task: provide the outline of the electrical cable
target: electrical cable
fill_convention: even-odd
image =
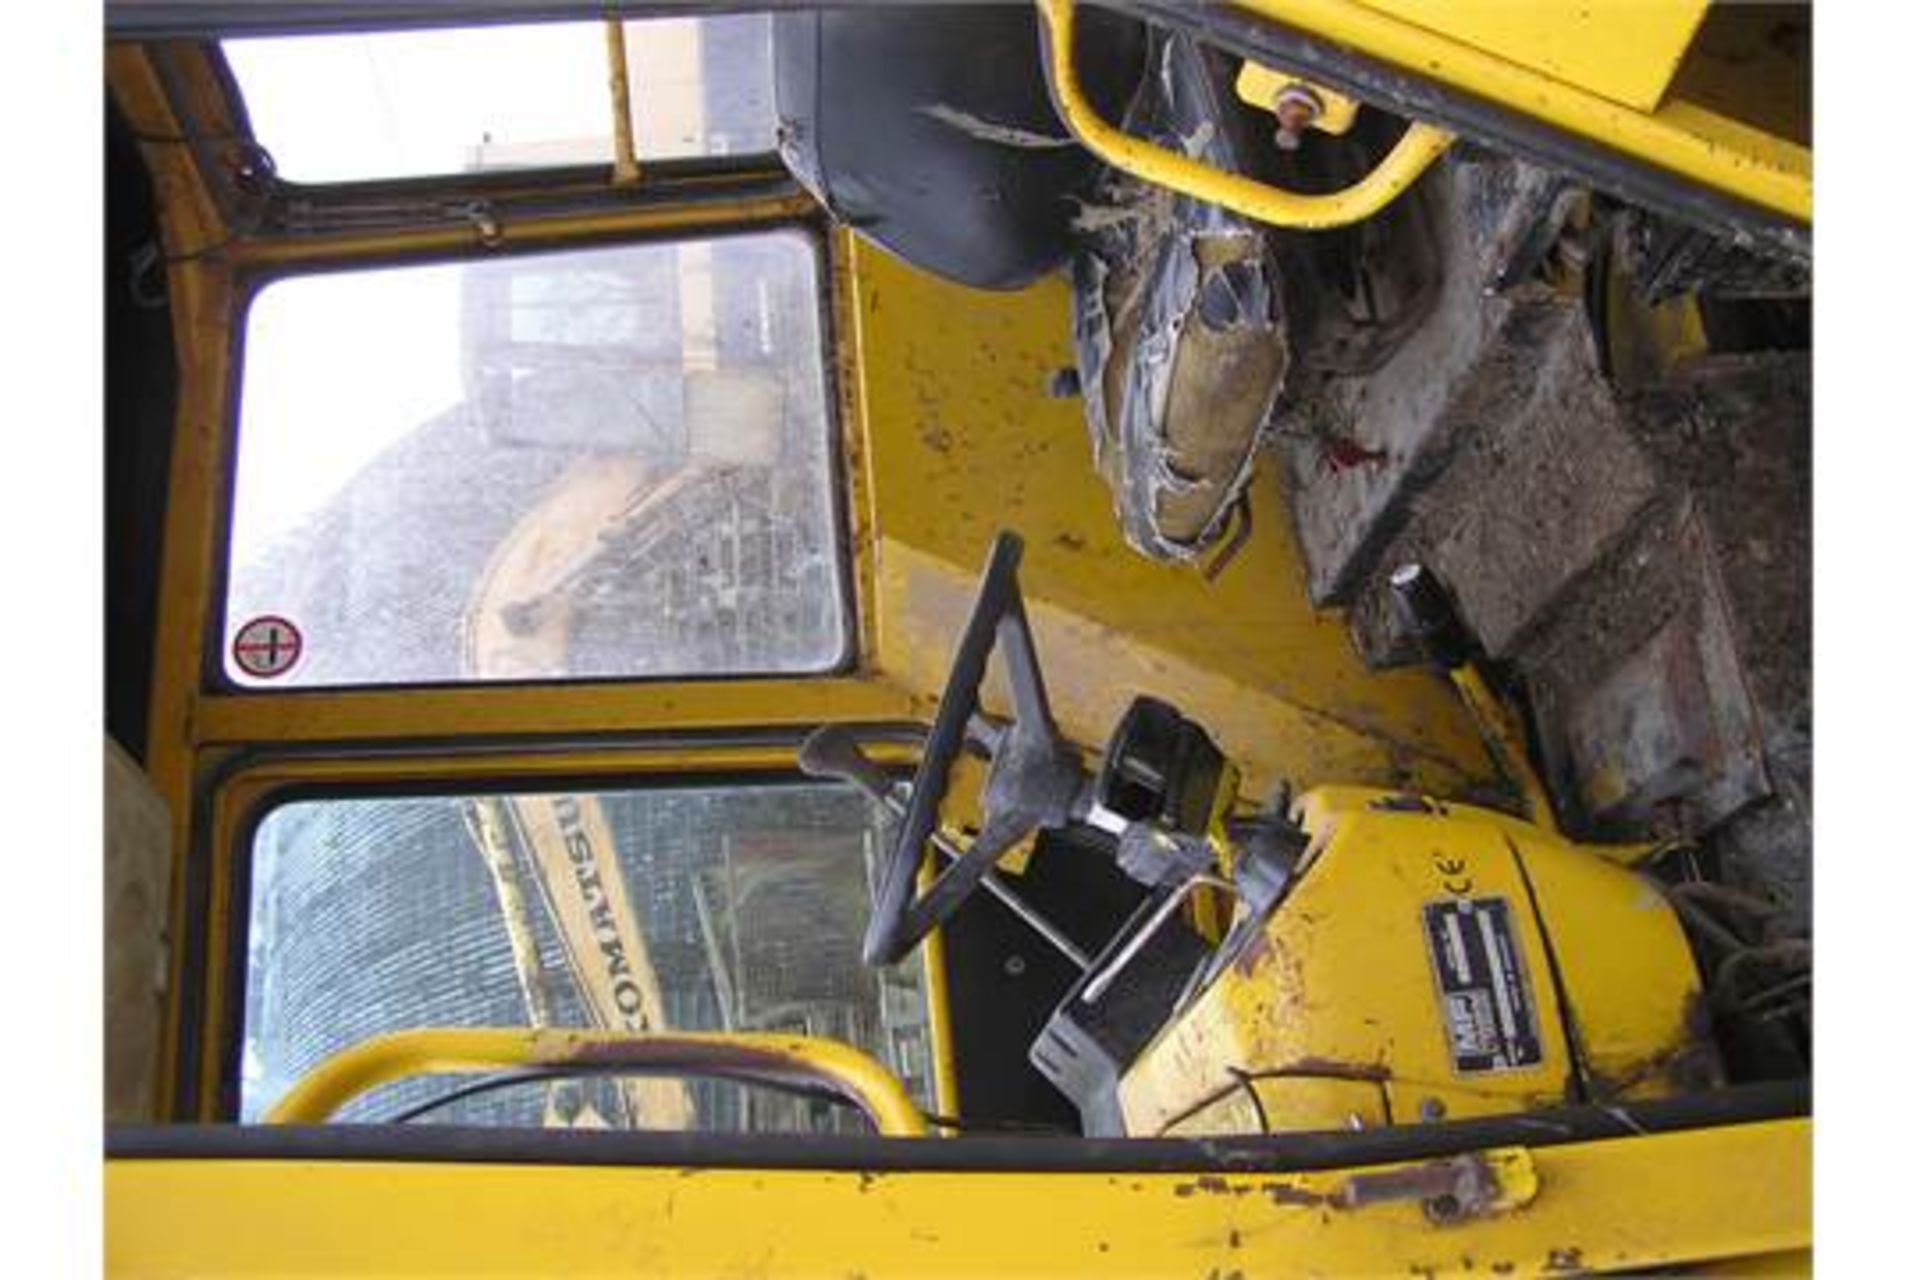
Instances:
[[[405,1124],[464,1099],[523,1084],[574,1078],[580,1073],[562,1069],[535,1069],[490,1075],[446,1091],[391,1116],[380,1123],[393,1124]]]
[[[623,1075],[678,1075],[681,1071],[653,1071],[617,1064],[548,1067],[491,1074],[473,1082],[455,1087],[392,1116],[380,1123],[403,1124],[467,1098],[521,1085],[561,1079]],[[858,1102],[826,1088],[728,1072],[698,1072],[701,1078],[724,1080],[745,1087],[763,1088],[771,1091],[860,1110]]]
[[[498,1073],[455,1087],[395,1114],[380,1123],[405,1124],[460,1101],[520,1085],[619,1074],[620,1068],[546,1067]],[[1057,1125],[1000,1120],[974,1121],[932,1112],[922,1112],[929,1125],[958,1132],[1025,1134],[1037,1136],[1057,1136],[1071,1132]],[[854,1108],[854,1102],[830,1091],[809,1086],[770,1082],[761,1079],[722,1075],[717,1077],[742,1086],[761,1087]]]
[[[962,1133],[993,1133],[1040,1136],[1079,1136],[1079,1132],[1060,1125],[1009,1120],[976,1121],[924,1111],[922,1115],[929,1125]]]

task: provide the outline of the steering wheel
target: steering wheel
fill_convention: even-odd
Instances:
[[[1060,827],[1084,814],[1088,803],[1088,778],[1074,750],[1061,736],[1051,714],[1017,580],[1022,543],[1018,535],[1003,531],[996,539],[911,786],[905,810],[885,866],[863,942],[863,961],[872,967],[895,964],[952,915],[999,860],[1022,839],[1042,827]],[[935,830],[954,764],[968,745],[989,758],[980,832],[919,897],[913,894],[918,871]],[[802,747],[801,766],[810,773],[847,778],[886,799],[890,786],[858,749],[838,742],[831,760],[813,747],[831,740],[823,730]],[[1002,652],[1012,693],[1014,719],[998,724],[978,713],[979,694],[989,658],[997,647]]]

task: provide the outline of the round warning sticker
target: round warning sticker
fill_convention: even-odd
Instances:
[[[232,643],[232,655],[235,665],[245,674],[254,678],[269,679],[283,675],[293,667],[302,653],[303,643],[300,631],[288,620],[274,615],[265,615],[248,620],[237,632]]]

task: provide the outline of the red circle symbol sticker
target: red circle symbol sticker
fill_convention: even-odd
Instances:
[[[249,620],[237,632],[232,643],[232,657],[240,671],[253,678],[270,679],[284,675],[298,660],[304,647],[300,631],[289,620],[273,615],[264,615]]]

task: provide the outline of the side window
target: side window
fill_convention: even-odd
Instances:
[[[822,346],[818,250],[804,232],[774,231],[698,240],[299,276],[266,285],[247,314],[226,598],[225,673],[240,685],[314,686],[827,671],[844,662],[851,634]]]
[[[247,106],[256,139],[274,158],[278,176],[298,183],[325,183],[610,162],[613,157],[613,108],[608,86],[608,50],[603,23],[589,22],[230,40],[221,45]],[[636,151],[641,160],[766,152],[774,148],[769,19],[764,14],[636,20],[624,24]]]
[[[795,1033],[835,1038],[874,1055],[931,1105],[929,1032],[918,959],[881,973],[861,966],[859,950],[881,838],[871,807],[849,787],[772,783],[622,790],[293,801],[270,811],[253,839],[241,1097],[242,1119],[256,1120],[322,1058],[381,1032],[419,1026],[514,1025]],[[592,1125],[768,1131],[862,1130],[860,1117],[809,1100],[717,1082],[569,1080],[526,1085],[459,1099],[420,1118],[457,1124]],[[440,1097],[458,1081],[430,1078],[397,1082],[356,1099],[340,1118],[384,1122]]]

